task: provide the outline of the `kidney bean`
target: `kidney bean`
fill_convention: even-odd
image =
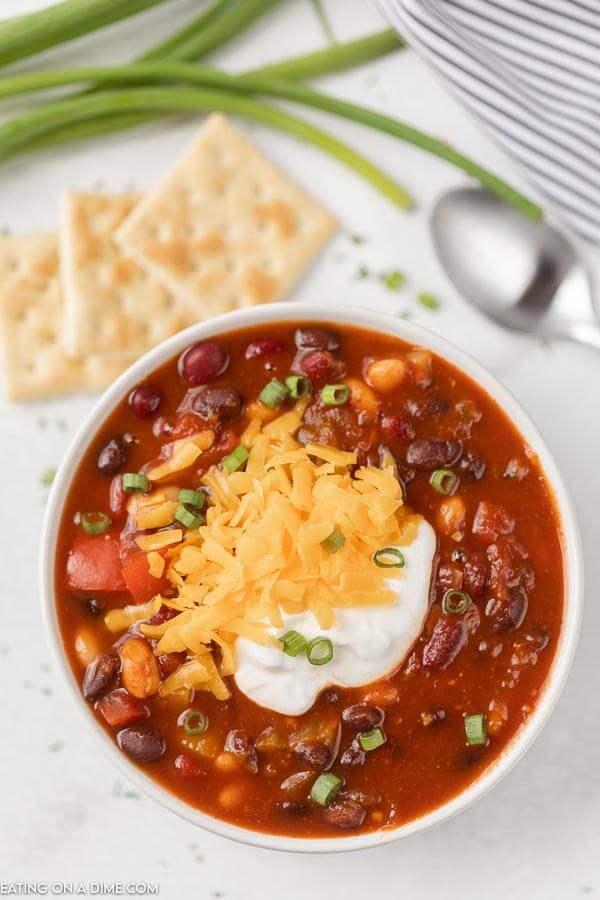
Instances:
[[[462,452],[462,443],[458,441],[435,439],[416,439],[409,445],[407,453],[407,463],[411,466],[428,471],[438,468],[450,466],[457,462]]]
[[[272,355],[283,352],[287,349],[284,341],[270,337],[259,339],[248,344],[245,351],[245,358],[250,359],[267,355]]]
[[[292,750],[298,759],[304,764],[315,769],[326,769],[332,764],[332,754],[330,748],[324,743],[317,741],[308,742],[297,740],[292,743]]]
[[[283,811],[290,815],[298,817],[306,815],[309,809],[308,804],[300,801],[282,801],[279,806]]]
[[[334,357],[329,351],[325,351],[318,350],[309,353],[300,360],[299,367],[302,372],[316,382],[325,380],[331,377],[336,373],[338,366]]]
[[[109,505],[111,513],[115,516],[122,517],[126,514],[127,506],[130,495],[122,489],[122,479],[121,475],[115,475],[112,479],[109,491]]]
[[[178,368],[180,374],[188,384],[195,385],[205,384],[222,374],[226,369],[229,363],[229,356],[223,345],[215,341],[205,341],[193,345],[189,348],[179,357]]]
[[[208,386],[200,389],[195,395],[191,403],[193,410],[206,420],[216,419],[229,420],[237,418],[242,413],[244,402],[241,394],[237,389],[230,387],[212,387]]]
[[[98,701],[97,708],[109,726],[121,728],[143,720],[150,715],[148,707],[139,699],[132,696],[122,689],[118,689],[106,695]]]
[[[445,669],[452,663],[466,642],[467,638],[467,628],[462,618],[457,616],[442,616],[436,624],[431,637],[423,649],[422,658],[423,666],[430,669]]]
[[[109,441],[100,452],[97,459],[97,468],[102,474],[111,475],[115,473],[125,464],[128,454],[128,448],[122,436],[117,436]]]
[[[258,772],[258,758],[256,750],[248,735],[244,730],[238,729],[228,731],[224,746],[224,750],[244,758],[248,771],[254,774]]]
[[[185,654],[177,652],[169,652],[158,657],[158,660],[162,677],[164,679],[166,678],[179,668],[185,660]]]
[[[301,799],[307,796],[310,783],[314,780],[314,772],[308,771],[294,773],[281,783],[280,788],[290,799]]]
[[[311,327],[307,328],[300,328],[296,330],[294,338],[298,349],[324,350],[336,350],[340,344],[339,336],[331,331],[327,329],[319,327]]]
[[[129,395],[128,402],[132,410],[136,416],[142,419],[147,419],[154,415],[157,411],[162,401],[162,393],[159,388],[153,385],[143,385],[133,390]]]
[[[83,694],[86,699],[94,701],[107,692],[112,685],[119,671],[120,665],[120,660],[117,652],[111,651],[100,656],[87,666],[84,677],[83,684]]]
[[[342,719],[349,727],[357,731],[367,731],[381,725],[384,720],[384,711],[380,707],[374,706],[370,706],[365,703],[359,703],[345,708],[342,713]]]
[[[492,598],[487,605],[485,612],[490,621],[492,631],[499,633],[506,633],[516,630],[523,622],[528,610],[528,596],[522,586],[508,588],[504,595]]]
[[[151,762],[157,760],[164,754],[166,747],[165,739],[160,732],[148,725],[134,725],[120,731],[117,735],[117,742],[120,749],[139,762]]]
[[[158,625],[170,620],[178,615],[179,611],[171,607],[164,605],[162,605],[159,610],[149,621],[149,625]]]
[[[483,594],[487,584],[489,572],[489,564],[486,554],[480,551],[470,550],[465,550],[463,558],[463,585],[464,589],[471,597],[476,598]]]
[[[343,752],[340,758],[340,763],[341,765],[353,768],[357,768],[363,765],[366,760],[366,752],[360,747],[356,741],[353,741],[351,745]]]
[[[206,770],[187,754],[180,754],[175,758],[174,763],[175,768],[180,771],[184,777],[197,777],[207,775]]]
[[[514,529],[515,521],[512,515],[500,504],[496,504],[485,501],[480,501],[477,507],[472,524],[472,533],[479,535],[488,543],[494,541],[501,535],[506,535],[511,533]]]
[[[461,459],[459,464],[459,468],[474,480],[480,480],[486,472],[486,462],[479,456],[468,451]]]
[[[346,797],[343,797],[336,800],[324,809],[323,817],[326,822],[338,828],[348,829],[360,827],[363,823],[366,815],[366,811],[362,805],[356,801]]]
[[[415,431],[414,426],[411,420],[408,416],[384,415],[381,419],[380,423],[382,434],[387,441],[393,443],[411,440],[415,437]]]

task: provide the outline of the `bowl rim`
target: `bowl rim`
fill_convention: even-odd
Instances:
[[[583,559],[579,531],[571,499],[545,441],[525,411],[507,389],[474,358],[444,338],[416,324],[360,306],[345,307],[335,303],[299,302],[271,304],[227,313],[189,327],[156,346],[123,372],[95,403],[78,430],[58,470],[51,489],[44,518],[39,559],[39,583],[44,627],[53,657],[68,692],[98,742],[124,776],[145,794],[186,820],[214,834],[255,847],[303,853],[333,853],[381,846],[441,824],[473,803],[498,783],[527,751],[547,721],[563,689],[572,662],[581,621],[583,597]],[[79,689],[62,646],[55,601],[54,566],[58,526],[71,478],[99,425],[136,384],[191,343],[254,325],[293,322],[348,325],[389,334],[434,352],[469,376],[498,403],[539,459],[554,498],[561,526],[565,572],[564,615],[558,647],[543,690],[533,713],[496,761],[463,791],[432,810],[396,828],[333,838],[291,837],[243,828],[212,816],[180,800],[125,757],[97,721]]]

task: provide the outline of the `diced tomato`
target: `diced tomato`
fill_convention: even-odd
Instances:
[[[80,535],[76,538],[69,552],[67,564],[68,587],[73,590],[84,591],[121,591],[125,589],[125,583],[122,575],[118,540],[114,535],[91,536]]]
[[[141,700],[132,696],[126,691],[122,689],[118,689],[104,696],[98,703],[97,707],[108,724],[113,727],[124,727],[149,717],[149,709]]]
[[[156,578],[149,573],[147,555],[142,552],[135,552],[129,555],[122,569],[122,574],[127,588],[130,592],[135,603],[145,603],[161,592],[167,583],[165,577]]]

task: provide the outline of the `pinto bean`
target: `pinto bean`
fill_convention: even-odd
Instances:
[[[326,350],[316,350],[309,353],[302,358],[299,364],[300,371],[308,376],[313,382],[322,381],[335,375],[338,369],[338,364],[332,354]]]
[[[442,670],[448,667],[454,660],[466,642],[467,638],[467,628],[461,617],[453,616],[442,616],[436,624],[431,637],[423,649],[422,658],[423,666],[430,669],[437,669]]]
[[[296,345],[298,349],[325,350],[336,350],[340,344],[339,336],[328,329],[318,327],[298,328],[294,336]]]
[[[471,597],[475,598],[480,596],[484,593],[487,583],[489,572],[489,564],[486,554],[480,551],[467,550],[464,552],[463,571],[463,584],[464,588]]]
[[[339,828],[348,829],[360,827],[364,821],[366,813],[365,809],[361,804],[354,800],[346,797],[343,797],[336,800],[325,808],[323,815],[325,821],[330,824]]]
[[[203,419],[208,420],[218,419],[223,420],[229,420],[237,418],[242,412],[244,403],[241,393],[233,387],[206,386],[197,391],[191,402],[192,407]]]
[[[498,633],[506,633],[516,630],[523,622],[528,610],[528,595],[522,586],[508,588],[505,594],[491,599],[485,608],[486,615],[490,620],[492,630]]]
[[[298,759],[304,764],[314,769],[326,769],[332,764],[332,754],[330,748],[325,744],[319,741],[299,741],[292,742],[292,750]]]
[[[94,701],[107,692],[112,685],[119,671],[120,665],[119,655],[116,652],[112,651],[98,657],[86,667],[83,683],[83,694],[86,699]]]
[[[379,393],[384,394],[388,394],[400,387],[406,376],[407,366],[403,360],[395,358],[389,358],[374,361],[368,366],[366,374],[367,380],[370,386]]]
[[[157,760],[164,754],[166,747],[165,739],[160,732],[148,725],[134,725],[120,731],[117,735],[117,742],[120,749],[139,762],[149,762]]]
[[[122,667],[121,678],[123,685],[132,696],[142,699],[149,697],[157,692],[160,684],[160,670],[158,662],[149,643],[139,635],[129,638],[120,646],[119,651]]]
[[[415,436],[415,431],[414,426],[411,420],[408,416],[384,415],[381,419],[381,431],[386,440],[391,443],[400,442],[407,440],[412,440]]]
[[[242,758],[248,771],[254,774],[258,773],[258,756],[256,750],[247,733],[241,729],[235,729],[229,731],[226,738],[224,749],[228,752]]]
[[[379,726],[383,723],[385,714],[382,708],[375,706],[370,706],[365,703],[360,703],[345,708],[342,713],[342,719],[349,727],[357,731],[367,731]]]
[[[450,466],[457,462],[462,452],[462,443],[458,441],[435,439],[418,439],[411,442],[407,452],[407,463],[416,468],[429,471],[442,467]]]

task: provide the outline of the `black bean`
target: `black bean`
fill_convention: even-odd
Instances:
[[[282,801],[279,805],[282,810],[287,814],[299,817],[307,814],[309,808],[307,803],[296,801]]]
[[[407,453],[407,463],[411,466],[428,471],[441,467],[451,466],[458,461],[462,451],[462,442],[437,439],[416,439],[409,445]]]
[[[83,600],[83,604],[86,610],[91,616],[96,617],[100,615],[104,609],[104,602],[100,599],[96,597],[88,597]]]
[[[340,758],[340,764],[346,766],[353,768],[357,768],[363,765],[366,760],[366,754],[355,740],[342,754]]]
[[[102,474],[111,475],[115,473],[124,465],[127,460],[128,452],[128,447],[123,438],[119,436],[110,440],[99,453],[97,461],[97,468]]]
[[[339,828],[347,829],[360,827],[365,819],[366,811],[362,805],[356,801],[349,798],[339,798],[325,808],[323,815],[326,822]]]
[[[247,733],[243,730],[239,729],[229,730],[227,735],[224,747],[225,751],[232,753],[245,759],[246,766],[249,771],[255,775],[258,771],[258,759],[257,752]]]
[[[340,700],[340,695],[338,691],[333,688],[328,688],[330,689],[325,690],[321,696],[323,701],[329,704],[335,704]]]
[[[326,769],[332,763],[332,754],[330,749],[326,744],[316,741],[312,742],[296,741],[292,744],[292,750],[299,760],[311,768],[320,769]]]
[[[468,474],[473,480],[480,480],[486,472],[486,462],[479,456],[470,452],[464,455],[459,464],[460,469]]]
[[[165,753],[166,745],[163,735],[151,726],[143,725],[134,725],[120,731],[117,735],[117,742],[119,747],[130,756],[140,762],[150,762],[158,759]]]
[[[441,397],[437,396],[431,396],[424,400],[408,400],[406,403],[406,409],[412,416],[419,417],[436,417],[444,414],[449,409],[449,405],[448,401]]]
[[[94,701],[107,692],[112,685],[120,669],[120,659],[116,652],[112,651],[98,657],[91,663],[87,667],[84,675],[83,686],[83,694],[86,699]]]
[[[336,350],[340,344],[339,336],[333,332],[327,329],[319,327],[298,328],[295,333],[295,342],[298,349],[325,350]]]
[[[384,720],[384,711],[379,707],[369,705],[365,703],[360,703],[345,708],[342,713],[342,719],[349,727],[357,731],[367,731],[381,725]]]
[[[523,587],[518,586],[507,589],[503,595],[490,600],[486,607],[486,615],[491,621],[491,627],[494,632],[501,633],[506,633],[516,630],[523,622],[528,610],[528,596]]]
[[[207,420],[218,418],[224,420],[229,420],[237,418],[243,410],[243,399],[241,394],[237,389],[230,387],[217,387],[207,386],[199,390],[195,395],[191,404],[194,411]]]

